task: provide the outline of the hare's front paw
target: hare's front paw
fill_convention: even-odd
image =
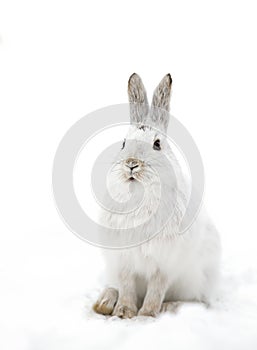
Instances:
[[[118,302],[115,307],[114,312],[113,310],[112,316],[116,316],[122,318],[131,318],[136,316],[137,314],[137,308],[136,306],[132,304],[128,305],[124,305]]]
[[[155,310],[151,309],[141,308],[138,313],[138,316],[142,316],[155,317],[158,315],[159,311],[160,310]]]
[[[93,306],[94,311],[97,313],[105,315],[111,315],[114,309],[115,304],[117,303],[118,297],[118,292],[116,289],[112,288],[106,288],[100,296],[96,303]]]
[[[159,303],[145,303],[141,308],[138,313],[138,316],[144,316],[155,317],[160,313],[161,305],[160,307]]]

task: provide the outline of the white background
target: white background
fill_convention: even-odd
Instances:
[[[257,147],[256,132],[257,105],[256,101],[257,61],[256,37],[257,29],[255,1],[112,1],[8,1],[0,1],[0,118],[1,179],[0,188],[1,210],[0,275],[0,305],[1,349],[15,350],[84,349],[125,349],[146,346],[150,349],[161,348],[183,348],[212,349],[223,346],[232,349],[255,349],[257,344],[256,325],[257,314],[256,295],[256,209],[257,187],[256,151]],[[198,306],[185,308],[178,316],[164,316],[156,321],[107,321],[90,313],[90,306],[100,289],[103,265],[99,249],[84,243],[70,233],[59,218],[53,202],[51,187],[51,173],[54,154],[60,140],[69,127],[87,113],[111,104],[127,102],[127,79],[134,72],[139,73],[149,91],[149,97],[163,75],[170,72],[173,78],[173,90],[171,113],[187,127],[200,149],[205,166],[206,178],[206,201],[208,209],[221,233],[223,248],[224,293],[216,309],[207,311]]]

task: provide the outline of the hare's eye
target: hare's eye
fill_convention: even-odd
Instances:
[[[161,140],[157,139],[154,141],[153,148],[155,150],[161,150],[160,141]]]
[[[122,148],[120,149],[124,149],[126,141],[126,139],[124,139],[122,144]]]

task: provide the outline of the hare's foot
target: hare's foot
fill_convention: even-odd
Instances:
[[[183,302],[179,301],[175,301],[173,302],[163,302],[161,309],[161,313],[167,312],[176,313],[177,313],[180,307],[182,306]]]
[[[145,316],[156,317],[160,312],[167,287],[167,281],[166,276],[162,275],[160,271],[156,271],[150,278],[148,283],[147,290],[141,309],[139,311],[138,316]]]
[[[93,310],[97,313],[105,315],[111,315],[117,302],[118,298],[118,292],[116,289],[112,288],[106,288],[102,293],[96,302],[93,306]]]
[[[201,305],[209,309],[210,305],[208,302],[204,301],[189,300],[187,301],[173,301],[163,302],[161,309],[162,314],[164,312],[177,313],[183,304],[184,305],[188,304],[195,305]]]
[[[139,313],[138,311],[138,316],[143,316],[152,317],[156,317],[157,315],[159,313],[153,310],[140,309]]]
[[[112,316],[116,316],[122,318],[131,318],[136,316],[137,314],[137,306],[132,303],[124,303],[118,302],[116,305],[112,314]]]
[[[119,297],[116,305],[112,314],[112,316],[116,316],[122,318],[131,318],[137,315],[138,307],[137,309],[137,304],[136,281],[136,277],[131,271],[131,270],[124,267],[119,275]]]
[[[147,303],[142,306],[143,307],[139,310],[138,315],[138,316],[142,316],[155,317],[159,314],[161,308],[159,303]]]
[[[146,316],[155,317],[160,313],[168,312],[173,313],[177,313],[183,302],[179,301],[175,302],[163,302],[160,309],[158,306],[159,305],[154,305],[146,307],[143,307],[139,310],[138,315],[139,316]]]

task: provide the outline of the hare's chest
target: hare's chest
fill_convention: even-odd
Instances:
[[[169,272],[172,266],[176,266],[176,263],[178,256],[176,247],[172,243],[168,238],[167,242],[165,239],[161,241],[154,238],[147,243],[144,243],[138,247],[131,250],[127,252],[124,262],[129,269],[134,271],[138,276],[142,276],[148,280],[155,272],[160,271],[164,272],[165,274]]]

